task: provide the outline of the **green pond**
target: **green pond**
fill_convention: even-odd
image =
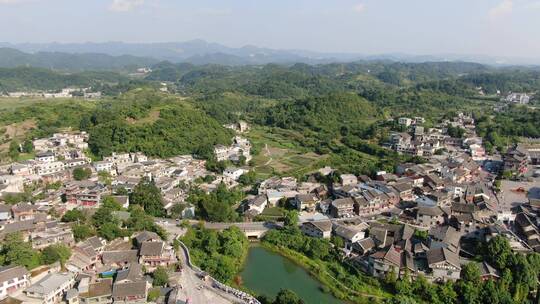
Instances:
[[[288,289],[293,291],[301,297],[306,304],[344,304],[344,302],[339,300],[328,293],[321,292],[321,284],[315,279],[311,277],[307,271],[280,255],[259,246],[254,246],[250,248],[244,269],[241,274],[244,286],[254,291],[259,294],[268,296],[274,298],[281,289]]]

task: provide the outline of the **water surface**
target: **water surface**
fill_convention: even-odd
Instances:
[[[311,277],[307,271],[280,255],[259,246],[254,246],[250,248],[244,269],[241,274],[244,286],[260,294],[274,298],[281,289],[290,289],[300,296],[306,304],[345,304],[330,294],[322,292],[320,288],[321,284],[315,279]]]

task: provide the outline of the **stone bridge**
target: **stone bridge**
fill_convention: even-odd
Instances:
[[[274,229],[278,228],[283,227],[283,223],[277,222],[249,222],[227,223],[217,223],[205,222],[204,224],[205,228],[215,230],[223,230],[228,228],[234,226],[238,227],[248,238],[253,239],[259,239],[263,237],[269,229]]]

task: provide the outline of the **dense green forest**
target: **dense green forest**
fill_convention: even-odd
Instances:
[[[5,92],[22,91],[27,90],[31,91],[42,90],[60,90],[67,87],[92,87],[105,84],[114,84],[127,81],[127,77],[113,72],[104,72],[88,71],[73,73],[62,73],[43,68],[23,67],[15,68],[0,68],[0,93]]]
[[[28,68],[0,69],[0,89],[5,90],[30,88],[37,89],[57,89],[68,86],[92,86],[110,96],[99,102],[84,103],[76,101],[70,102],[39,103],[0,110],[3,125],[32,121],[35,125],[30,131],[19,137],[19,141],[46,135],[66,126],[90,132],[90,149],[97,158],[109,154],[113,151],[141,151],[152,156],[166,157],[190,152],[210,159],[212,145],[229,143],[233,133],[220,125],[243,119],[272,133],[287,134],[288,148],[302,153],[311,152],[326,156],[319,165],[331,165],[341,170],[357,173],[371,173],[380,169],[392,170],[396,163],[407,159],[379,146],[396,126],[387,119],[403,116],[424,116],[429,126],[460,111],[472,112],[479,122],[479,133],[485,137],[489,148],[502,149],[522,136],[539,137],[538,109],[521,106],[514,106],[498,114],[492,110],[500,97],[479,95],[478,90],[481,86],[487,95],[499,91],[521,90],[532,93],[540,91],[540,72],[532,68],[494,68],[478,64],[458,62],[440,62],[416,64],[374,61],[353,63],[316,65],[298,64],[291,65],[235,66],[176,64],[164,62],[153,65],[153,71],[144,79],[130,79],[126,76],[109,72],[87,72],[64,74],[44,69]],[[162,82],[167,82],[170,90],[180,97],[157,91]],[[263,147],[256,145],[256,152]],[[4,137],[5,143],[12,139]]]
[[[540,111],[534,98],[530,105],[513,105],[494,111],[501,97],[511,91],[522,91],[534,94],[540,92],[540,71],[533,68],[495,68],[469,63],[434,63],[412,64],[385,62],[364,62],[310,66],[305,64],[252,66],[189,65],[163,62],[153,66],[153,72],[143,80],[109,72],[84,72],[69,74],[37,68],[0,69],[0,91],[23,90],[54,90],[69,86],[92,86],[108,95],[100,101],[0,99],[1,160],[19,160],[18,143],[24,143],[26,157],[32,156],[28,143],[31,139],[48,136],[65,128],[88,131],[91,156],[98,159],[114,152],[142,152],[153,157],[167,157],[189,153],[213,161],[213,145],[230,143],[234,133],[222,125],[242,119],[249,122],[253,130],[244,135],[253,142],[253,172],[260,175],[265,163],[271,163],[268,174],[292,174],[302,178],[306,172],[328,164],[344,173],[371,174],[379,170],[393,171],[396,164],[407,161],[420,162],[425,160],[401,155],[381,147],[392,131],[399,130],[394,118],[402,116],[423,116],[428,127],[459,112],[471,112],[477,121],[477,133],[484,138],[488,150],[501,150],[524,137],[540,137]],[[480,282],[477,269],[472,266],[464,267],[463,278],[456,283],[433,285],[421,278],[413,282],[390,277],[382,283],[366,277],[342,261],[330,242],[310,239],[293,229],[268,232],[264,240],[268,246],[277,246],[300,258],[308,258],[358,293],[371,292],[382,297],[389,292],[398,295],[393,303],[528,303],[540,270],[540,260],[537,254],[526,256],[511,253],[508,243],[495,238],[475,253],[489,261],[503,274],[498,282]],[[150,183],[141,183],[132,197],[131,219],[124,224],[111,215],[111,211],[122,209],[110,202],[105,204],[92,216],[70,212],[62,219],[67,222],[83,222],[73,228],[78,241],[96,234],[110,240],[143,229],[164,233],[147,214],[163,215],[158,190]],[[248,242],[239,230],[231,228],[220,234],[193,226],[182,240],[192,249],[194,261],[220,279],[231,282],[241,266]],[[222,185],[211,194],[195,189],[191,190],[188,201],[195,205],[202,218],[214,221],[238,221],[234,206],[243,196],[242,192],[227,189]],[[28,248],[18,248],[29,257],[21,262],[32,268],[46,262]],[[160,92],[161,82],[166,82],[171,92]],[[283,157],[282,172],[272,162]],[[7,262],[20,258],[7,256],[1,257]],[[17,245],[18,237],[14,237],[9,246]],[[337,285],[334,294],[343,293]]]
[[[10,48],[0,48],[0,67],[6,68],[27,67],[36,67],[66,71],[86,71],[90,70],[111,71],[134,71],[140,67],[145,67],[158,63],[155,59],[127,55],[121,56],[112,56],[104,54],[92,53],[83,53],[39,52],[31,54]]]
[[[150,156],[163,157],[169,157],[182,154],[196,154],[201,156],[208,157],[213,153],[213,146],[217,144],[229,144],[232,137],[232,132],[224,128],[215,120],[209,117],[203,112],[195,108],[190,104],[172,96],[158,93],[152,90],[134,90],[110,101],[101,103],[89,117],[84,117],[81,121],[81,129],[89,131],[90,136],[89,145],[92,152],[98,156],[110,155],[112,151],[120,151],[131,152],[140,151]]]

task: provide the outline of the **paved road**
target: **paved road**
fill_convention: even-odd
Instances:
[[[194,270],[187,266],[187,257],[183,249],[178,250],[178,259],[182,262],[183,268],[179,281],[182,287],[179,291],[178,296],[179,299],[185,301],[189,299],[189,304],[199,304],[208,303],[225,304],[236,303],[235,301],[231,301],[226,297],[212,288],[204,281],[199,278]]]
[[[518,205],[522,203],[528,202],[529,190],[533,189],[530,194],[532,195],[536,194],[537,189],[540,189],[540,181],[530,182],[520,182],[505,180],[501,182],[501,191],[498,196],[500,201],[500,210],[508,211],[511,208]],[[511,191],[522,187],[525,191],[523,192]]]

